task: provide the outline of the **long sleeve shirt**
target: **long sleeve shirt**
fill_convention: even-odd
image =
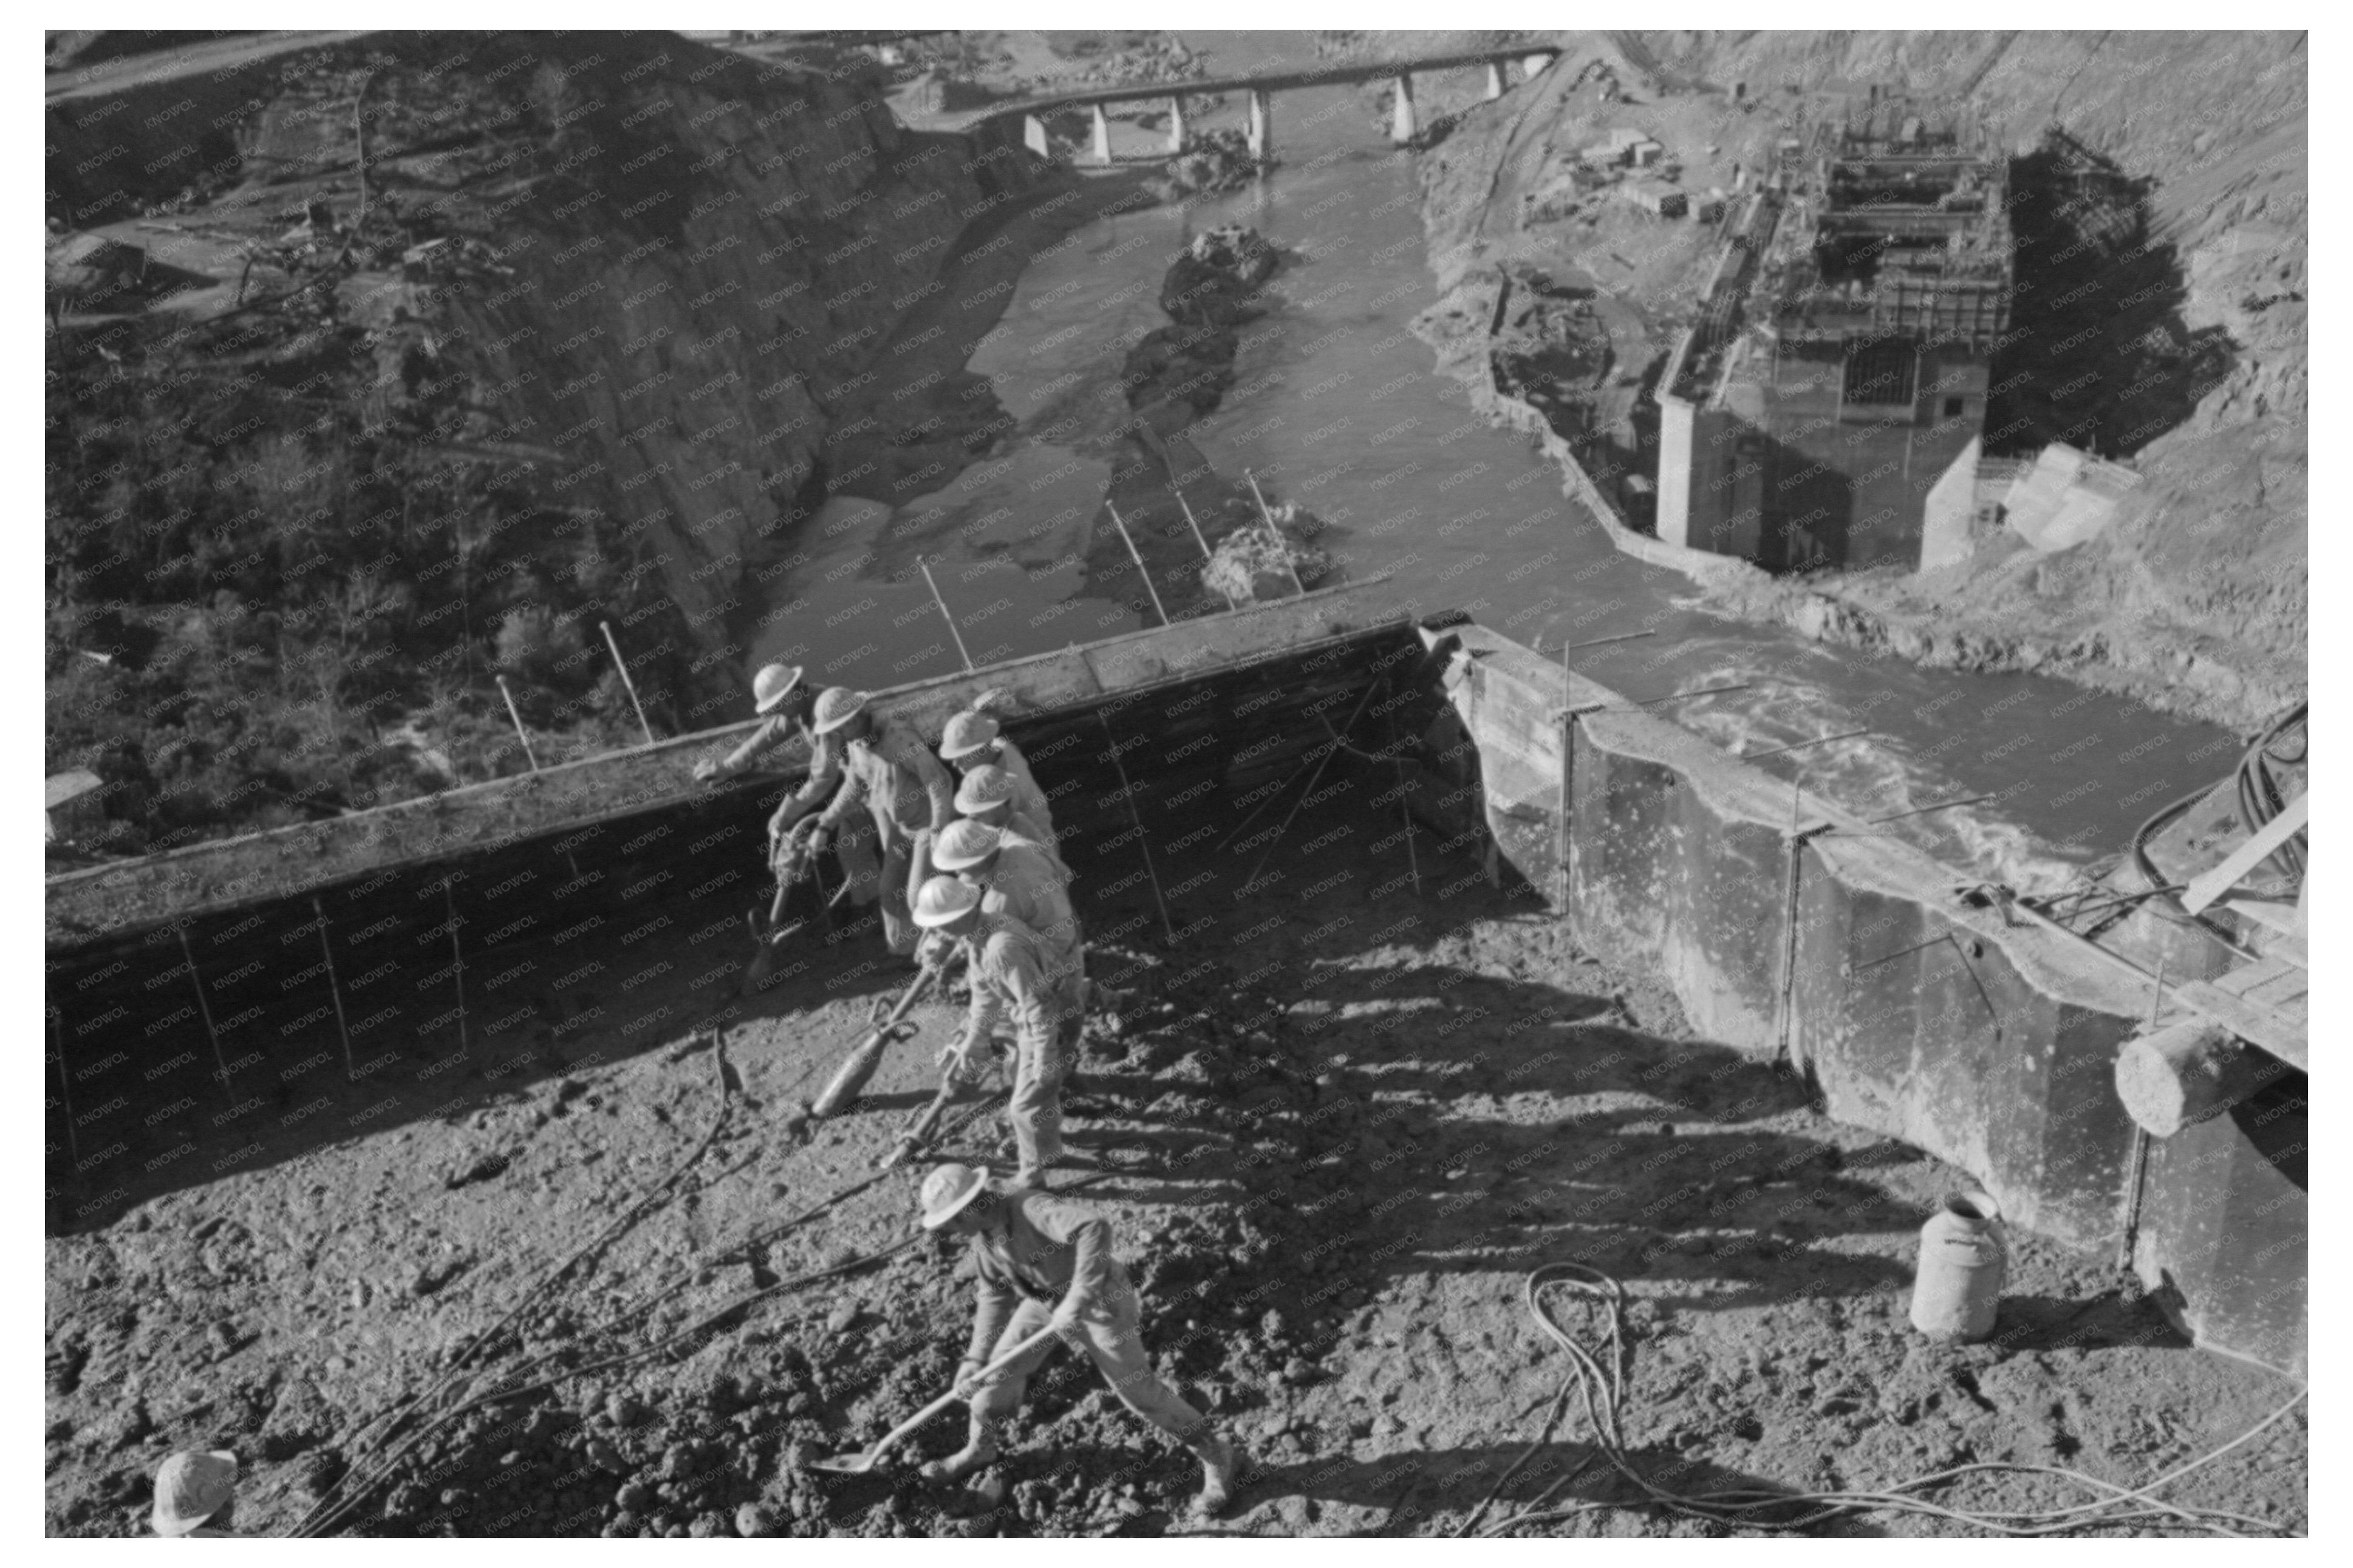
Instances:
[[[1057,973],[1074,977],[1083,973],[1083,949],[1079,923],[1066,888],[1067,871],[1041,848],[1024,841],[1000,840],[998,857],[989,874],[981,907],[984,913],[1010,916],[1039,936]]]
[[[818,820],[828,832],[837,830],[861,806],[872,812],[879,827],[888,823],[888,830],[903,840],[927,830],[935,834],[955,820],[955,788],[944,765],[909,726],[895,718],[882,718],[867,738],[849,743],[842,757],[840,786]]]
[[[984,1042],[1009,1013],[1019,1047],[1025,1050],[1049,1051],[1055,1042],[1057,1030],[1081,1008],[1074,974],[1057,967],[1055,954],[1039,934],[1012,917],[988,911],[984,904],[977,929],[964,943],[970,954],[971,996],[963,1042]]]
[[[977,1275],[976,1311],[967,1358],[986,1363],[1021,1298],[1072,1308],[1082,1317],[1109,1310],[1109,1288],[1119,1268],[1113,1254],[1110,1222],[1093,1208],[1044,1193],[1018,1192],[1004,1195],[999,1220],[969,1238]]]
[[[781,825],[787,826],[827,803],[839,790],[842,775],[842,748],[834,735],[811,736],[808,769],[803,784],[788,796],[777,815]],[[718,772],[722,776],[733,776],[752,768],[761,757],[807,731],[800,721],[784,713],[770,717],[720,763]]]

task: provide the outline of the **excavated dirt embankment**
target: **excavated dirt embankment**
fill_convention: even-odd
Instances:
[[[1689,1035],[1664,987],[1567,952],[1525,889],[1490,889],[1471,845],[1447,847],[1310,813],[1244,900],[1228,892],[1261,847],[1208,851],[1227,819],[1172,820],[1159,842],[1182,942],[1166,946],[1140,879],[1094,906],[1099,973],[1149,994],[1116,1024],[1099,1015],[1067,1098],[1072,1149],[1103,1168],[1084,1195],[1107,1208],[1146,1302],[1146,1342],[1166,1375],[1239,1433],[1259,1467],[1227,1533],[1451,1535],[1535,1436],[1567,1365],[1525,1315],[1520,1281],[1538,1263],[1578,1258],[1622,1279],[1630,1303],[1627,1443],[1644,1473],[1670,1487],[1854,1488],[1978,1459],[2063,1464],[2132,1485],[2237,1436],[2288,1397],[2283,1381],[2184,1349],[2123,1272],[2021,1236],[1997,1340],[1960,1350],[1925,1345],[1904,1324],[1914,1232],[1957,1175],[1905,1146],[1828,1123],[1785,1077]],[[1155,1534],[1176,1532],[1197,1472],[1068,1358],[1038,1380],[1006,1457],[971,1489],[927,1487],[902,1467],[865,1479],[816,1477],[800,1461],[863,1444],[945,1386],[963,1343],[971,1290],[955,1257],[905,1239],[920,1167],[868,1179],[928,1089],[952,1015],[931,1004],[852,1113],[796,1137],[797,1112],[902,969],[866,948],[826,954],[756,1002],[726,1038],[725,1068],[689,1029],[741,935],[729,921],[658,932],[565,994],[587,1026],[504,1079],[457,1075],[442,1110],[147,1199],[102,1226],[47,1242],[47,1530],[101,1536],[140,1529],[153,1467],[174,1447],[228,1446],[247,1461],[241,1528],[285,1531],[324,1503],[351,1502],[337,1529],[379,1535]],[[2306,1478],[2300,1414],[2168,1492],[2302,1528]],[[1606,1505],[1557,1529],[1622,1536],[1719,1531],[1654,1508],[1597,1461],[1554,1499]],[[1589,1455],[1573,1418],[1484,1516],[1524,1509]],[[2005,1475],[1943,1494],[1968,1506],[2054,1507],[2080,1500],[2050,1480]],[[432,1389],[428,1412],[518,1389],[428,1429],[396,1465],[378,1418]],[[677,1009],[651,1036],[595,1018],[628,1005]],[[1937,1531],[1918,1517],[1818,1526],[1831,1534]],[[995,1152],[987,1119],[947,1141],[965,1154]],[[910,1461],[958,1441],[953,1417],[914,1442]],[[1104,889],[1133,866],[1081,868]]]
[[[1689,317],[1713,257],[1694,225],[1652,221],[1599,202],[1574,224],[1546,216],[1577,150],[1619,124],[1645,128],[1683,162],[1687,189],[1730,184],[1731,160],[1760,167],[1772,135],[1797,130],[1804,94],[1877,82],[1924,94],[1965,89],[2024,153],[2050,122],[2145,186],[2141,237],[2101,278],[2077,279],[2090,247],[2062,242],[2022,249],[2018,313],[2066,363],[2042,367],[2031,343],[1995,368],[2006,384],[1989,424],[2033,447],[2060,437],[2131,458],[2146,477],[2097,540],[2048,557],[1995,538],[1971,562],[1923,577],[1883,571],[1778,583],[1739,574],[1706,574],[1711,600],[1731,613],[1944,668],[2046,673],[2246,731],[2303,696],[2308,626],[2306,66],[2301,37],[2273,34],[1949,32],[1560,34],[1564,64],[1488,107],[1435,83],[1430,110],[1459,110],[1451,133],[1422,160],[1430,262],[1444,297],[1425,320],[1444,369],[1493,396],[1487,347],[1496,267],[1525,263],[1599,288],[1620,362],[1654,374]],[[1751,110],[1736,111],[1727,93],[1744,82]]]

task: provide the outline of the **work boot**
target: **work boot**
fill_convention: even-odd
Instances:
[[[967,1443],[964,1447],[944,1459],[929,1461],[922,1466],[919,1473],[926,1481],[953,1482],[984,1468],[997,1458],[998,1449],[988,1426],[976,1416],[969,1425]]]
[[[1203,1463],[1204,1483],[1193,1504],[1193,1512],[1202,1519],[1215,1519],[1227,1511],[1240,1489],[1240,1476],[1245,1458],[1229,1439],[1211,1435],[1196,1450]]]

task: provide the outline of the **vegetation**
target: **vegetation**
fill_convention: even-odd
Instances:
[[[695,692],[691,639],[640,533],[600,510],[554,502],[540,492],[533,450],[505,440],[445,325],[449,299],[508,281],[481,208],[332,182],[263,226],[296,229],[250,239],[252,294],[211,309],[120,302],[112,314],[56,312],[47,350],[47,771],[88,765],[109,784],[102,848],[132,852],[394,800],[527,768],[497,682],[504,675],[541,763],[637,742],[637,724],[597,623],[613,623],[655,723],[671,723]],[[448,84],[384,84],[401,67],[380,58],[323,67],[309,92],[346,127],[374,78],[386,137],[417,139]],[[446,121],[428,127],[448,144],[469,132]],[[207,194],[186,191],[157,206],[187,206]],[[500,162],[486,138],[472,150],[491,168]]]

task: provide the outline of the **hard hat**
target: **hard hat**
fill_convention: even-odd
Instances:
[[[982,863],[998,850],[1001,834],[997,827],[965,816],[943,828],[934,841],[932,852],[933,864],[943,871],[962,870]]]
[[[987,1188],[989,1174],[986,1167],[971,1167],[951,1163],[937,1167],[926,1176],[920,1192],[921,1225],[924,1230],[936,1230],[970,1205]]]
[[[1001,731],[997,721],[983,714],[968,711],[960,711],[950,719],[944,729],[940,753],[944,759],[952,760],[978,752],[991,744]]]
[[[756,713],[765,714],[774,710],[798,685],[803,672],[800,667],[770,664],[758,670],[754,684]]]
[[[839,728],[866,709],[869,700],[866,693],[845,688],[828,688],[819,695],[815,705],[813,729],[815,733],[825,734]]]
[[[952,876],[934,876],[918,891],[912,912],[915,924],[926,928],[936,928],[953,923],[978,907],[982,898],[982,890]]]
[[[959,812],[971,816],[1013,802],[1016,782],[1008,771],[994,764],[982,764],[964,776],[953,802]]]
[[[173,1453],[157,1470],[151,1523],[158,1535],[179,1538],[194,1531],[231,1502],[239,1464],[232,1451],[183,1452]]]

